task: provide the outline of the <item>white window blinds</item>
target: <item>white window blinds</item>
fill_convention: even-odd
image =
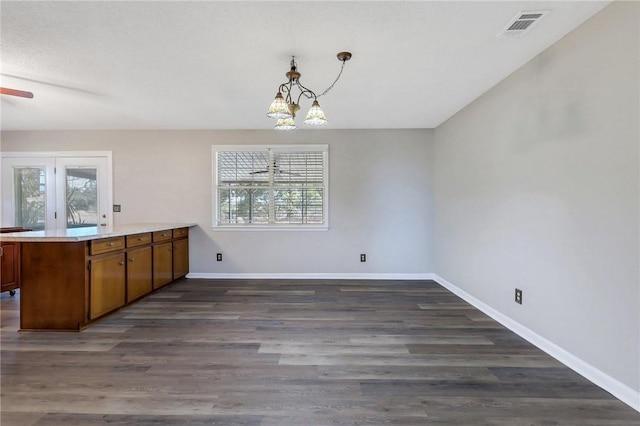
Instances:
[[[215,207],[216,215],[213,225],[231,227],[326,227],[327,197],[327,159],[328,149],[327,145],[301,146],[288,146],[252,147],[242,147],[214,146]]]

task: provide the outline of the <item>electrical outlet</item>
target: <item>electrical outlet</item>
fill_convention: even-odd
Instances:
[[[362,262],[366,262],[366,254],[360,254],[360,261]]]
[[[516,288],[515,291],[515,302],[519,304],[522,304],[523,300],[523,294],[522,290]]]
[[[222,261],[222,253],[217,253],[216,258],[216,259],[218,262]]]
[[[114,204],[113,207],[113,212],[121,212],[121,205],[119,204]]]

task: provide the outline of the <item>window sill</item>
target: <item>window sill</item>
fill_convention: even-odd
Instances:
[[[300,231],[304,232],[313,231],[328,231],[328,226],[324,225],[319,226],[315,225],[280,225],[282,226],[274,225],[216,225],[212,226],[212,231],[240,231],[244,232],[285,231]]]

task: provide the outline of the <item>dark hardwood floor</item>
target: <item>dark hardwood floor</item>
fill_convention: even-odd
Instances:
[[[506,329],[443,288],[431,281],[348,281],[224,280],[181,280],[79,333],[19,332],[19,296],[1,295],[1,418],[3,426],[26,425],[384,425],[639,425],[640,414]]]

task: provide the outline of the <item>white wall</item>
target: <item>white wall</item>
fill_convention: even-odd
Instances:
[[[114,213],[115,224],[145,222],[193,222],[199,225],[191,234],[191,271],[198,273],[237,274],[423,274],[432,272],[432,130],[351,131],[307,130],[286,133],[270,131],[98,131],[2,132],[2,151],[27,151],[112,150],[114,166],[114,203],[122,205],[122,213]],[[240,232],[212,230],[211,181],[211,146],[215,144],[283,144],[288,143],[329,143],[330,157],[330,229],[326,232]],[[217,252],[222,252],[224,261],[220,263],[214,260]],[[367,263],[359,262],[359,253],[367,253]]]
[[[435,130],[435,274],[637,392],[640,388],[640,277],[639,138],[639,29],[640,3],[616,1]],[[522,306],[513,302],[515,287],[524,290]]]

